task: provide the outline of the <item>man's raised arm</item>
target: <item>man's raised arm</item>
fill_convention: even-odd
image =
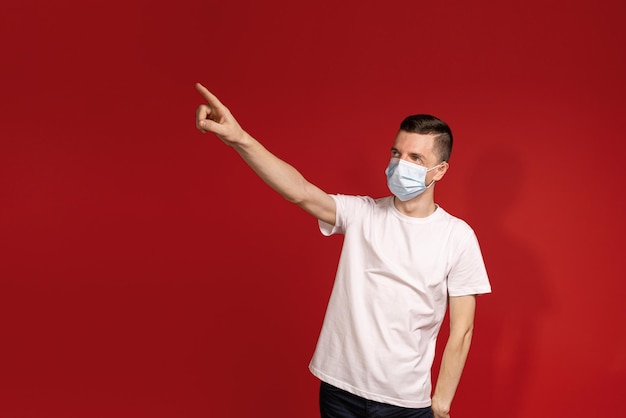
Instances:
[[[195,87],[207,102],[199,106],[196,113],[196,127],[203,133],[213,133],[227,145],[235,149],[244,160],[259,176],[266,183],[288,201],[296,204],[317,218],[331,225],[335,225],[335,201],[326,193],[308,181],[292,166],[276,157],[245,131],[240,126],[227,107],[222,104],[211,92],[198,82]]]

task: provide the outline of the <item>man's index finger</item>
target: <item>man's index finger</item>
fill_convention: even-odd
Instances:
[[[202,95],[209,104],[214,105],[221,107],[223,107],[223,104],[219,101],[217,97],[211,93],[208,89],[201,84],[200,83],[196,83],[196,88],[198,92]]]

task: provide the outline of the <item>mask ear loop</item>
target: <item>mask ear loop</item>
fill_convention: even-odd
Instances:
[[[446,161],[442,161],[442,162],[433,167],[432,167],[426,171],[428,172],[431,171],[445,163],[446,163]],[[429,189],[435,182],[436,184],[436,180],[433,179],[429,185],[425,187],[427,188],[425,189]]]

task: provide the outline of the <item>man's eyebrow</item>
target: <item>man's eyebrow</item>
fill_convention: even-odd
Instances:
[[[412,157],[416,157],[423,160],[425,159],[425,156],[419,153],[417,153],[413,152],[408,154]],[[393,152],[396,152],[401,153],[394,145],[390,150]]]

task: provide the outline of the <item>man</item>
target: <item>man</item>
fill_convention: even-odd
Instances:
[[[310,365],[310,371],[322,381],[320,392],[320,410],[322,418],[392,417],[396,418],[447,417],[470,348],[477,295],[491,291],[479,246],[474,233],[465,222],[448,214],[434,202],[434,188],[447,172],[452,144],[452,133],[444,122],[430,115],[412,115],[403,121],[391,151],[391,159],[386,171],[389,187],[394,196],[375,200],[368,197],[329,195],[308,181],[293,167],[272,154],[240,127],[228,109],[201,84],[195,86],[206,102],[197,109],[196,127],[203,133],[213,132],[226,144],[234,148],[249,166],[271,187],[287,200],[296,204],[318,219],[322,234],[341,233],[345,236],[336,278],[315,353]],[[437,334],[449,305],[450,334],[444,350],[438,380],[431,399],[431,371]]]

